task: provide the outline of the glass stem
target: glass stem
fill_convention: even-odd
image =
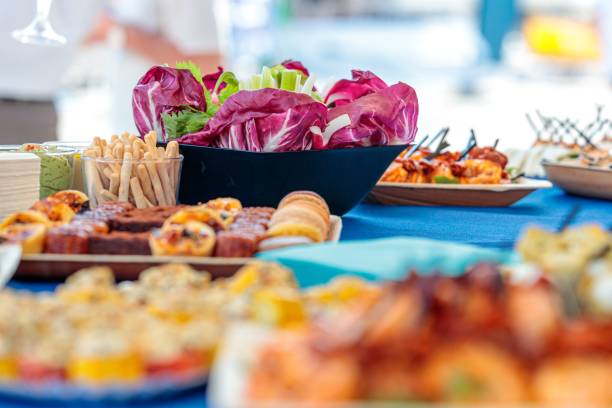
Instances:
[[[52,3],[52,0],[37,0],[36,8],[36,12],[37,18],[45,20],[48,20]]]

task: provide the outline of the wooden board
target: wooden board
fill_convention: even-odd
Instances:
[[[432,184],[379,182],[368,195],[368,202],[386,205],[448,206],[499,207],[504,207],[513,204],[532,192],[540,189],[551,188],[552,184],[547,181],[522,178],[516,183],[510,184],[488,185],[446,184]]]
[[[153,266],[170,263],[182,263],[191,265],[195,269],[208,271],[214,278],[231,276],[241,267],[254,258],[190,257],[177,257],[130,255],[89,255],[37,254],[35,255],[23,255],[15,276],[19,278],[50,279],[58,280],[63,279],[80,269],[95,266],[108,266],[112,268],[117,279],[124,280],[132,280],[137,279],[141,271]],[[342,219],[332,214],[330,234],[327,242],[339,242],[342,228]]]
[[[567,192],[572,194],[603,199],[612,200],[612,169],[598,168],[547,162],[543,162],[542,164],[547,174],[548,179]]]

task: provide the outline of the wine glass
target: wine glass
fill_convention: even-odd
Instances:
[[[12,31],[12,37],[21,43],[46,46],[60,46],[66,44],[67,41],[65,37],[56,33],[50,24],[49,17],[52,0],[37,0],[36,7],[36,14],[32,22],[25,28],[20,30]]]

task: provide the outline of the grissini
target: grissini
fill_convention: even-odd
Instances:
[[[145,165],[152,183],[155,196],[157,200],[157,204],[163,206],[168,205],[166,200],[165,193],[160,180],[155,163],[153,161],[152,153],[148,152],[144,154],[145,160]]]
[[[119,201],[128,201],[129,195],[130,180],[131,176],[132,166],[132,156],[130,152],[126,152],[124,156],[122,165],[121,169],[120,178],[119,192],[118,197]]]

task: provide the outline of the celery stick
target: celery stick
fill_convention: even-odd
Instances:
[[[258,75],[256,74],[251,77],[251,84],[250,89],[255,90],[261,89],[262,87],[262,75]]]
[[[269,67],[264,66],[262,70],[262,75],[261,73],[262,79],[262,88],[277,88],[277,85],[275,80]]]
[[[280,89],[286,90],[289,91],[293,91],[296,87],[298,73],[294,70],[286,70],[288,71],[283,71],[281,74]]]

